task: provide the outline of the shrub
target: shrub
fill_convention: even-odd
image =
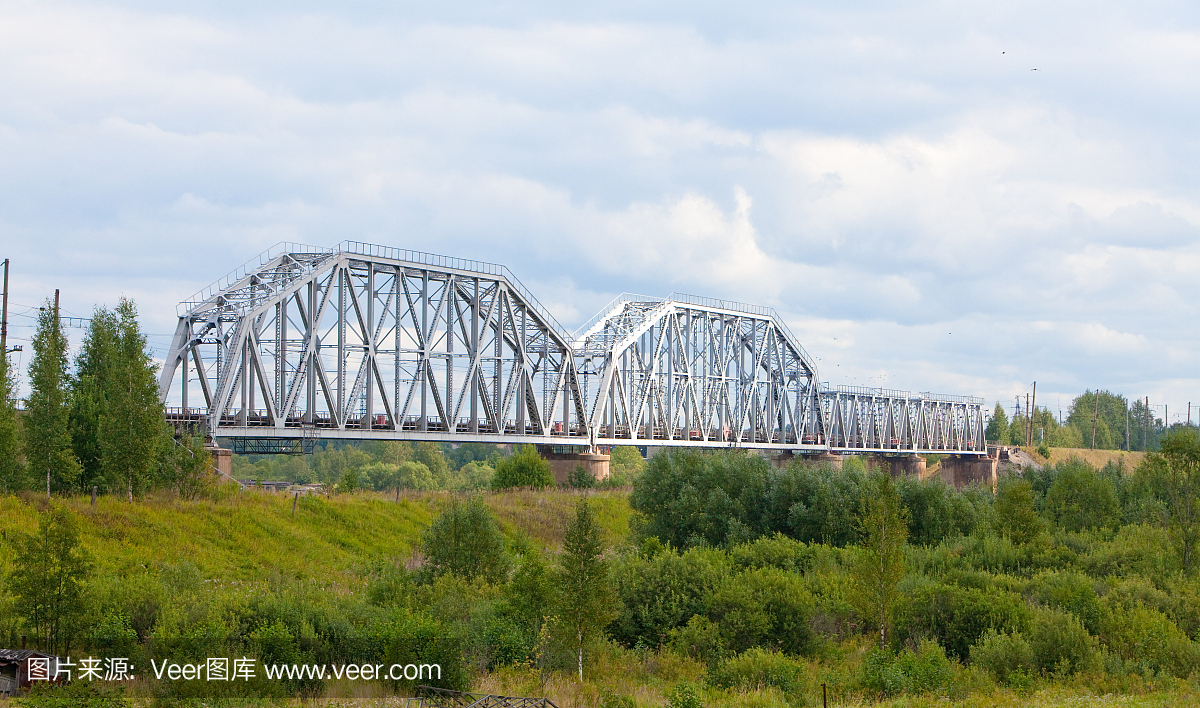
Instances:
[[[698,545],[725,546],[747,541],[762,534],[761,515],[764,487],[771,468],[766,458],[739,450],[711,451],[681,449],[662,452],[650,460],[645,471],[635,482],[629,505],[646,516],[644,534],[656,536],[678,548],[687,548]]]
[[[1090,635],[1077,617],[1069,613],[1051,608],[1035,608],[1030,637],[1030,643],[1037,665],[1041,670],[1062,676],[1088,670],[1098,669],[1100,665],[1100,656],[1095,638]]]
[[[941,646],[933,640],[921,640],[915,653],[907,648],[898,655],[893,655],[888,651],[874,648],[867,654],[861,669],[861,679],[864,686],[868,689],[884,695],[896,695],[902,693],[930,693],[945,689],[952,676],[951,664]]]
[[[794,540],[779,533],[771,537],[762,537],[752,542],[735,546],[728,551],[733,566],[744,569],[771,567],[795,573],[803,573],[812,567],[814,550],[803,542]]]
[[[1079,618],[1089,633],[1096,634],[1100,631],[1101,607],[1099,598],[1090,579],[1076,572],[1044,572],[1035,577],[1030,583],[1028,591],[1031,598],[1039,604],[1062,610],[1073,614]]]
[[[724,640],[719,626],[703,615],[694,615],[684,627],[672,629],[669,633],[670,644],[677,652],[706,663],[712,667],[725,656]]]
[[[545,488],[554,486],[555,482],[549,463],[540,456],[533,445],[523,445],[515,455],[500,459],[497,463],[491,483],[492,489],[497,490],[518,487]]]
[[[1034,539],[1043,529],[1044,523],[1037,513],[1033,486],[1028,480],[1010,476],[1004,478],[999,484],[994,506],[997,531],[1004,537],[1017,544],[1022,544]]]
[[[1099,474],[1093,467],[1077,459],[1072,459],[1056,467],[1056,477],[1046,494],[1045,511],[1063,529],[1069,531],[1115,527],[1120,521],[1120,509],[1117,491],[1112,480]]]
[[[593,488],[596,484],[596,480],[582,464],[576,464],[568,476],[568,486],[575,488]]]
[[[1186,636],[1168,617],[1158,610],[1140,605],[1118,609],[1110,614],[1104,638],[1110,650],[1135,667],[1140,673],[1149,674],[1164,672],[1183,679],[1200,667],[1200,647]]]
[[[779,653],[756,647],[729,659],[709,673],[708,681],[711,686],[749,691],[775,688],[781,691],[793,703],[802,702],[806,692],[805,667],[801,662]]]
[[[1007,633],[988,630],[970,650],[970,657],[972,664],[985,668],[999,683],[1008,684],[1012,681],[1019,681],[1024,677],[1031,675],[1035,671],[1036,666],[1032,647],[1020,632]]]
[[[492,514],[479,497],[472,497],[464,503],[457,498],[451,498],[449,506],[433,522],[423,535],[422,550],[426,558],[429,571],[434,576],[450,573],[470,578],[482,577],[494,583],[506,577],[510,565],[504,546],[504,538]]]
[[[688,682],[680,682],[673,689],[669,697],[669,708],[703,708],[703,704],[698,695],[695,686]]]
[[[762,568],[727,576],[714,590],[713,594],[707,600],[707,615],[719,626],[724,646],[733,651],[743,651],[755,646],[772,646],[792,655],[810,653],[815,647],[815,638],[809,623],[815,602],[800,576],[773,568]]]
[[[1008,631],[1025,629],[1029,620],[1029,609],[1020,596],[997,589],[983,590],[978,588],[960,587],[941,583],[927,582],[916,587],[908,587],[907,597],[897,613],[895,640],[899,642],[925,637],[934,638],[950,655],[965,661],[969,656],[970,649],[988,629]]]
[[[108,687],[98,683],[78,681],[63,685],[59,685],[40,682],[34,684],[29,692],[18,701],[18,705],[27,708],[126,708],[131,704],[125,699],[123,690],[118,687]]]
[[[668,548],[648,557],[629,554],[618,559],[614,568],[614,583],[620,603],[618,617],[608,626],[610,636],[627,646],[633,646],[639,642],[655,647],[672,629],[683,627],[695,615],[705,613],[705,600],[729,570],[723,553],[705,549],[694,549],[678,554]]]

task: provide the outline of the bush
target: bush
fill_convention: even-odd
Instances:
[[[694,685],[688,682],[680,682],[673,689],[669,697],[669,708],[703,708],[703,704],[699,697],[696,689]]]
[[[1077,617],[1066,612],[1050,608],[1035,608],[1030,637],[1030,643],[1037,666],[1043,671],[1061,676],[1100,668],[1100,656],[1095,638],[1090,635]]]
[[[1043,530],[1044,521],[1037,515],[1034,488],[1028,480],[1016,477],[1007,476],[999,484],[994,506],[997,531],[1004,537],[1016,544],[1023,544],[1033,539]]]
[[[490,510],[477,495],[464,502],[453,496],[445,511],[437,517],[423,535],[422,550],[427,560],[428,571],[434,576],[450,573],[469,578],[482,577],[493,583],[499,582],[507,576],[509,560],[504,547],[504,538]]]
[[[105,686],[92,682],[77,681],[64,685],[58,685],[39,682],[34,684],[30,692],[19,699],[16,705],[28,708],[127,708],[131,705],[125,698],[122,688]]]
[[[755,647],[726,661],[709,673],[708,682],[715,687],[750,691],[776,687],[794,704],[802,704],[807,691],[805,667],[801,662],[778,653],[761,648]]]
[[[884,695],[896,695],[902,693],[926,693],[937,692],[946,688],[952,676],[951,664],[941,646],[933,640],[921,640],[916,652],[906,649],[894,656],[889,651],[873,648],[867,655],[861,668],[861,679],[864,686],[868,689]]]
[[[816,639],[809,624],[815,602],[800,576],[773,568],[762,568],[728,576],[714,590],[713,594],[707,600],[707,614],[719,627],[724,646],[733,651],[743,651],[756,646],[772,646],[790,654],[810,654],[815,647]]]
[[[1096,634],[1100,631],[1101,612],[1102,610],[1099,598],[1090,579],[1076,572],[1042,572],[1031,581],[1028,590],[1029,595],[1036,603],[1068,612],[1079,618],[1089,633]]]
[[[543,459],[533,445],[523,445],[516,454],[498,461],[491,482],[492,489],[497,490],[518,487],[543,488],[556,486],[549,462]]]
[[[576,464],[569,474],[567,482],[569,487],[584,489],[591,488],[596,486],[596,480],[582,464]]]
[[[902,591],[908,590],[906,599],[897,612],[895,639],[897,643],[927,637],[935,639],[951,655],[961,660],[967,660],[971,648],[987,630],[1011,631],[1025,629],[1029,620],[1029,611],[1025,602],[1019,595],[994,588],[989,590],[927,582],[914,587],[901,586]]]
[[[1134,606],[1117,609],[1109,615],[1104,639],[1110,650],[1130,664],[1134,670],[1147,675],[1162,672],[1178,677],[1183,678],[1200,668],[1200,646],[1190,640],[1163,612],[1144,606]]]
[[[1069,531],[1114,527],[1120,522],[1120,509],[1117,490],[1112,480],[1099,474],[1093,467],[1077,459],[1073,459],[1056,466],[1056,477],[1046,493],[1045,511],[1063,529]]]
[[[988,630],[970,650],[970,657],[972,664],[984,668],[1001,684],[1021,683],[1023,678],[1031,675],[1037,670],[1032,647],[1020,632],[1007,633]]]
[[[705,601],[729,570],[723,554],[712,550],[695,549],[679,554],[667,548],[648,558],[632,554],[618,559],[613,570],[614,583],[620,604],[618,617],[607,627],[611,637],[629,647],[641,642],[648,646],[656,646],[673,629],[683,627],[695,615],[705,613]]]

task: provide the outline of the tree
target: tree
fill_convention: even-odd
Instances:
[[[418,490],[422,491],[436,489],[438,485],[437,481],[431,471],[425,464],[415,461],[407,461],[398,466],[395,479],[396,484],[399,488]]]
[[[1056,466],[1056,475],[1046,494],[1044,509],[1064,531],[1077,531],[1088,529],[1116,527],[1120,520],[1120,509],[1117,491],[1112,480],[1098,473],[1091,465],[1074,458]]]
[[[1002,405],[997,403],[991,419],[988,423],[985,432],[986,440],[1004,445],[1010,444],[1011,440],[1008,417]]]
[[[450,573],[471,579],[481,577],[492,583],[498,583],[508,576],[509,562],[505,549],[503,536],[492,514],[477,495],[464,502],[456,497],[452,497],[448,506],[423,534],[422,551],[433,576]]]
[[[1088,390],[1073,400],[1069,409],[1067,423],[1079,429],[1082,434],[1082,447],[1092,448],[1093,428],[1095,428],[1095,449],[1119,449],[1124,447],[1124,438],[1128,405],[1124,397],[1107,391],[1096,391]],[[1133,424],[1131,420],[1131,435]]]
[[[1179,549],[1182,565],[1185,572],[1190,572],[1195,564],[1195,557],[1200,541],[1200,439],[1192,430],[1169,433],[1161,442],[1161,457],[1155,462],[1163,468],[1162,480],[1166,489],[1170,521],[1169,527]]]
[[[609,575],[608,563],[603,556],[606,550],[601,529],[587,500],[582,498],[576,503],[576,514],[567,526],[559,570],[559,608],[557,614],[561,627],[573,644],[577,658],[579,681],[583,681],[583,655],[585,643],[600,632],[617,615],[615,596]]]
[[[444,485],[449,472],[449,468],[440,444],[433,442],[418,442],[412,459],[427,467],[436,486],[440,487]]]
[[[1036,510],[1034,489],[1029,481],[1018,477],[1005,477],[1000,483],[994,506],[997,526],[1000,534],[1018,544],[1025,543],[1037,536],[1042,530],[1043,522]]]
[[[106,408],[100,420],[100,452],[104,476],[113,485],[118,479],[127,492],[129,501],[151,484],[162,453],[170,442],[170,433],[167,427],[155,377],[156,367],[147,350],[146,339],[139,329],[134,302],[122,297],[114,313],[118,322],[116,356],[111,369],[111,379],[105,391]]]
[[[555,481],[549,463],[540,456],[533,445],[524,445],[511,457],[503,458],[497,463],[492,481],[492,489],[506,489],[516,487],[528,487],[539,488],[555,486]]]
[[[73,451],[81,466],[81,486],[85,491],[94,485],[107,490],[118,480],[105,480],[100,440],[101,419],[109,414],[107,393],[113,384],[114,367],[119,356],[118,322],[114,312],[98,306],[94,311],[79,353],[76,358],[76,372],[71,382],[70,412],[71,434]]]
[[[213,467],[212,457],[204,445],[204,436],[185,435],[179,442],[173,445],[169,468],[171,475],[170,483],[181,498],[190,500],[198,498],[210,484]]]
[[[50,489],[65,492],[76,491],[81,469],[73,453],[69,421],[67,363],[67,340],[54,303],[48,300],[38,316],[37,328],[32,342],[33,356],[29,369],[31,392],[28,398],[24,427],[26,461],[35,479],[45,475]]]
[[[881,649],[886,648],[886,632],[898,595],[897,585],[904,575],[904,549],[908,531],[907,514],[890,475],[878,474],[872,476],[859,524],[862,540],[855,570],[856,587],[852,591],[851,600],[856,609],[865,617],[878,622]]]
[[[15,539],[16,555],[7,587],[17,601],[16,606],[41,646],[50,653],[68,653],[70,640],[85,612],[82,584],[90,571],[90,562],[80,545],[79,535],[74,515],[64,507],[57,507],[40,518],[38,532],[34,535],[23,535]]]
[[[24,463],[21,446],[21,425],[16,413],[13,379],[10,374],[9,364],[7,354],[0,357],[0,493],[12,492],[27,486]]]

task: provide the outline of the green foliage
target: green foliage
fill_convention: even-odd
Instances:
[[[573,488],[585,489],[594,487],[596,483],[595,479],[582,464],[576,464],[568,476],[568,485]]]
[[[785,533],[802,541],[840,546],[856,543],[859,537],[856,520],[864,499],[866,479],[865,472],[845,467],[839,471],[829,465],[818,465],[802,462],[793,462],[787,469],[769,473],[763,505],[766,525],[773,531]]]
[[[703,704],[694,685],[688,682],[680,682],[674,687],[669,696],[668,705],[669,708],[703,708]]]
[[[108,686],[100,682],[86,681],[76,681],[65,685],[59,685],[40,682],[34,684],[29,693],[19,698],[14,705],[25,708],[127,708],[132,705],[125,697],[122,687]]]
[[[631,507],[646,516],[645,534],[656,536],[680,549],[702,544],[721,546],[746,541],[762,533],[755,512],[760,506],[770,466],[766,458],[737,451],[704,451],[685,449],[660,452],[652,458],[642,476],[636,481],[630,500]]]
[[[874,475],[869,482],[870,492],[858,525],[863,542],[854,567],[856,584],[850,599],[855,608],[878,627],[881,648],[886,647],[886,629],[891,620],[892,611],[898,597],[897,585],[904,575],[904,548],[908,534],[907,511],[903,506],[890,475]]]
[[[447,573],[469,578],[482,578],[493,583],[506,579],[510,564],[504,545],[504,539],[493,515],[478,496],[472,496],[465,502],[453,496],[447,507],[433,522],[422,536],[422,549],[430,572],[434,577]]]
[[[491,483],[492,489],[506,489],[518,487],[542,488],[555,486],[555,481],[549,463],[540,456],[533,445],[523,445],[515,455],[498,461]]]
[[[159,400],[156,367],[149,353],[145,335],[141,333],[134,303],[122,297],[114,313],[117,321],[117,334],[114,353],[117,357],[109,369],[110,379],[104,383],[104,403],[99,422],[100,468],[109,486],[125,492],[130,499],[154,485],[160,457],[171,443],[162,405]]]
[[[205,449],[203,436],[184,435],[182,439],[173,443],[167,463],[168,478],[163,481],[171,486],[182,499],[189,500],[197,499],[208,492],[215,483],[212,470],[213,465],[211,454]]]
[[[952,676],[951,665],[942,648],[933,640],[920,640],[916,653],[907,648],[895,657],[885,649],[873,648],[863,662],[861,680],[866,688],[883,695],[897,695],[903,693],[930,693],[944,691]]]
[[[802,578],[793,573],[773,568],[759,568],[730,575],[716,587],[706,603],[708,616],[719,626],[723,646],[737,653],[755,646],[774,646],[789,654],[809,654],[815,647],[815,639],[809,621],[813,613],[814,601]]]
[[[996,529],[1001,535],[1017,544],[1027,543],[1044,531],[1044,522],[1037,513],[1035,494],[1031,483],[1023,478],[1008,476],[1000,480],[994,505]]]
[[[558,590],[557,616],[561,627],[576,653],[579,681],[583,681],[583,655],[585,643],[595,637],[615,616],[614,597],[609,571],[609,564],[603,556],[606,548],[601,529],[595,518],[592,507],[584,497],[576,503],[575,517],[567,524],[557,582]]]
[[[895,484],[903,506],[907,510],[908,526],[908,541],[926,545],[937,543],[947,537],[969,534],[977,525],[980,518],[984,515],[988,500],[957,491],[938,479],[920,480],[913,478],[902,478]]]
[[[1116,487],[1111,479],[1098,473],[1093,467],[1077,459],[1073,459],[1056,466],[1056,477],[1047,491],[1044,508],[1047,515],[1061,528],[1068,531],[1078,531],[1086,529],[1113,528],[1120,522],[1120,509]]]
[[[1159,480],[1169,512],[1169,526],[1185,572],[1191,572],[1197,564],[1195,558],[1200,544],[1200,438],[1191,429],[1166,435],[1161,444],[1162,453],[1152,457],[1147,467]]]
[[[655,647],[671,630],[685,626],[693,616],[705,614],[706,600],[728,572],[728,563],[723,553],[705,549],[692,549],[681,553],[667,550],[648,557],[630,554],[617,558],[614,569],[614,583],[619,603],[617,616],[609,627],[611,636],[630,647],[639,643]]]
[[[611,448],[609,464],[609,477],[606,483],[610,486],[624,486],[632,484],[646,469],[647,463],[637,448],[630,446],[618,446]]]
[[[1067,418],[1067,424],[1076,428],[1082,433],[1081,447],[1092,447],[1093,420],[1095,417],[1095,449],[1114,449],[1123,448],[1128,406],[1125,397],[1106,391],[1097,391],[1088,390],[1072,401]],[[1136,435],[1132,429],[1137,423],[1130,421],[1131,436],[1136,441],[1141,440],[1140,429]]]
[[[32,341],[33,355],[28,372],[31,391],[27,400],[24,424],[24,444],[25,456],[35,487],[45,489],[41,485],[49,478],[50,491],[71,492],[77,491],[81,469],[75,458],[71,443],[67,357],[68,342],[56,309],[52,301],[47,301],[39,313],[36,331]]]
[[[990,442],[994,442],[1004,445],[1011,444],[1011,438],[1008,417],[1002,405],[997,403],[991,418],[988,423],[985,429],[985,439]]]
[[[1007,633],[989,629],[970,650],[970,659],[973,664],[983,667],[1001,684],[1021,685],[1037,671],[1033,650],[1027,639],[1019,632]]]
[[[337,490],[340,493],[352,493],[358,490],[359,486],[359,470],[351,468],[344,471],[341,478],[338,483]]]
[[[715,687],[748,691],[776,688],[784,694],[792,705],[804,705],[808,689],[804,664],[783,654],[758,647],[754,647],[723,662],[708,674],[708,683]]]
[[[16,491],[27,487],[29,483],[26,477],[25,461],[22,452],[22,433],[20,421],[16,412],[14,397],[14,382],[7,353],[0,353],[0,494]]]
[[[1063,676],[1082,671],[1099,669],[1101,658],[1096,640],[1087,631],[1080,620],[1072,614],[1051,608],[1035,608],[1030,633],[1030,643],[1037,666],[1043,671]]]
[[[934,638],[952,656],[961,660],[967,660],[972,645],[988,630],[1005,631],[1020,631],[1027,628],[1029,620],[1029,608],[1019,595],[994,588],[963,587],[942,582],[915,579],[904,587],[904,601],[897,610],[896,631],[896,642],[914,641],[922,637]]]
[[[685,626],[672,629],[668,633],[669,645],[681,654],[701,661],[713,667],[727,654],[723,637],[722,627],[703,615],[693,615]]]
[[[418,461],[406,461],[398,465],[392,481],[392,486],[407,489],[422,491],[436,489],[437,485],[433,472],[426,464]]]
[[[84,491],[95,485],[107,493],[110,486],[104,476],[100,438],[100,419],[109,412],[107,396],[113,384],[113,377],[119,355],[118,324],[115,312],[103,307],[95,307],[76,360],[76,372],[71,384],[70,427],[74,452],[82,467],[81,486]]]
[[[16,553],[7,585],[25,624],[42,648],[51,653],[69,653],[71,638],[80,631],[85,612],[83,585],[90,571],[90,562],[81,548],[77,523],[73,513],[62,507],[58,507],[42,517],[35,535],[18,537],[14,543]]]
[[[1078,572],[1067,571],[1046,571],[1034,577],[1030,583],[1027,592],[1029,597],[1038,604],[1068,612],[1080,619],[1087,630],[1094,634],[1100,632],[1102,617],[1102,607],[1093,581]]]

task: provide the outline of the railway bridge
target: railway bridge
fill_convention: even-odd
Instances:
[[[239,453],[308,451],[317,439],[402,440],[536,444],[551,461],[598,461],[603,446],[734,447],[835,459],[846,453],[867,454],[909,470],[921,454],[947,454],[966,470],[986,457],[982,398],[821,384],[814,361],[771,308],[676,293],[662,297],[623,294],[575,332],[567,331],[505,266],[349,241],[330,249],[282,243],[179,305],[179,319],[160,378],[160,394],[174,425],[198,425]]]

